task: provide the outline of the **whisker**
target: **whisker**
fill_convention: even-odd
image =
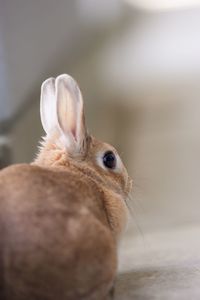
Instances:
[[[127,207],[130,214],[131,218],[134,222],[138,231],[138,233],[142,236],[143,242],[145,242],[144,233],[140,225],[139,224],[138,218],[135,211],[131,205],[133,203],[133,199],[131,197],[130,199],[130,194],[125,201]]]

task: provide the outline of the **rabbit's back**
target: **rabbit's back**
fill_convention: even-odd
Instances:
[[[115,245],[112,235],[107,226],[107,220],[103,204],[101,193],[92,181],[79,176],[74,172],[61,171],[44,169],[36,166],[24,165],[18,165],[6,169],[0,172],[0,263],[1,271],[0,285],[2,293],[0,299],[19,300],[28,300],[83,299],[102,299],[110,287],[116,270],[116,260]],[[95,294],[98,287],[99,295]]]

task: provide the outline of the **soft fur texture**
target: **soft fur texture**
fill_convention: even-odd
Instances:
[[[94,300],[109,299],[117,269],[117,243],[126,223],[126,208],[125,201],[131,188],[131,181],[115,149],[108,144],[98,141],[87,133],[85,126],[82,104],[77,107],[75,102],[74,110],[76,115],[72,115],[73,121],[73,128],[68,124],[66,133],[63,126],[51,129],[42,143],[37,159],[31,164],[15,165],[0,171],[0,299],[5,300],[77,300],[81,299]],[[52,94],[56,88],[49,88],[51,100],[56,102],[55,108],[63,99],[56,100],[54,95],[59,95],[59,89],[62,85],[62,98],[65,86],[66,92],[69,97],[76,87],[72,78],[67,75],[63,75],[57,78],[57,93]],[[97,162],[108,149],[114,152],[118,160],[118,168],[114,170],[107,170]],[[71,131],[69,138],[70,144],[66,145],[63,138]],[[45,95],[43,95],[45,121],[52,122],[45,114]],[[76,126],[78,126],[78,134],[73,141],[73,136],[76,132]],[[76,101],[77,90],[70,101]],[[55,85],[55,80],[51,80],[46,83]],[[73,89],[68,88],[72,81]],[[59,119],[64,123],[63,116]],[[59,108],[57,114],[61,113]]]

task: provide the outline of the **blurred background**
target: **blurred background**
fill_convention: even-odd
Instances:
[[[143,262],[150,263],[144,256],[167,242],[175,243],[180,236],[185,247],[191,240],[198,240],[200,217],[200,186],[199,182],[200,172],[200,1],[190,0],[100,0],[56,0],[29,1],[25,0],[0,0],[0,167],[13,163],[29,162],[33,160],[37,151],[37,145],[43,132],[39,117],[39,100],[41,84],[46,78],[69,72],[78,82],[85,100],[87,124],[92,134],[115,145],[127,166],[134,181],[134,191],[130,201],[131,211],[131,220],[124,247],[126,254],[133,257],[135,249],[144,254]],[[128,267],[123,262],[121,268]]]

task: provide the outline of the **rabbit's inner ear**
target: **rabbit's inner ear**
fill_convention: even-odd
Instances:
[[[55,85],[55,80],[54,78],[50,78],[43,82],[43,83],[41,87],[40,107],[40,112],[41,120],[43,128],[47,135],[50,135],[53,131],[57,129],[58,125],[56,111],[56,104]]]
[[[82,96],[79,88],[77,84],[73,78],[68,75],[64,74],[57,77],[56,80],[56,88],[57,110],[57,115],[58,123],[60,127],[62,135],[64,135],[64,139],[62,139],[65,143],[65,147],[69,150],[78,151],[82,151],[81,147],[84,143],[83,142],[86,136],[86,132],[84,119],[83,102]]]

